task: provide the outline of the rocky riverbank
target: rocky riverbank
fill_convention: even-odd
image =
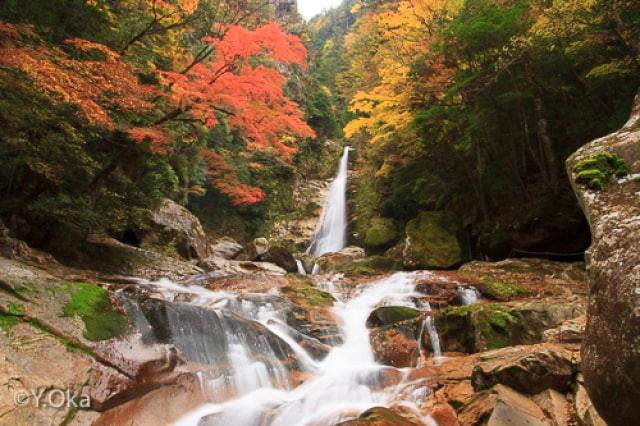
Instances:
[[[205,390],[201,374],[224,374],[233,362],[223,348],[232,343],[224,331],[228,326],[243,336],[242,344],[272,370],[284,369],[288,389],[303,384],[310,374],[304,363],[320,362],[344,337],[333,307],[337,297],[347,300],[385,279],[392,272],[342,273],[305,277],[278,271],[274,264],[259,272],[233,269],[253,261],[227,260],[234,268],[203,273],[186,267],[173,281],[145,282],[163,275],[163,269],[154,270],[151,261],[133,277],[66,268],[23,247],[14,260],[0,257],[1,285],[0,292],[2,371],[1,419],[12,424],[168,424],[207,402],[221,401],[238,390],[228,387]],[[415,308],[395,307],[393,300],[383,301],[367,320],[373,353],[378,363],[390,366],[377,386],[387,390],[403,387],[383,409],[354,414],[349,424],[418,424],[430,416],[441,425],[502,424],[604,424],[591,405],[583,386],[579,346],[583,338],[587,295],[583,265],[532,260],[511,260],[498,263],[469,263],[457,271],[425,272],[407,275],[416,289]],[[46,396],[67,389],[90,398],[90,406],[37,408],[33,405],[16,406],[13,397],[40,388]],[[279,314],[270,321],[283,321],[284,337],[261,324],[258,312],[266,308]],[[208,296],[224,293],[225,306],[202,304]],[[339,260],[341,265],[362,262],[358,256]],[[425,332],[426,319],[435,325],[436,335]],[[443,357],[435,357],[437,344],[441,347]],[[195,269],[194,262],[181,262]]]

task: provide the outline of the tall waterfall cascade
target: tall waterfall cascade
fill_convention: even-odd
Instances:
[[[349,153],[351,148],[345,147],[340,162],[337,175],[331,185],[327,200],[325,201],[320,219],[311,244],[307,250],[307,254],[319,257],[327,253],[339,251],[344,248],[346,244],[347,226],[347,205],[346,194],[348,178],[348,171]]]

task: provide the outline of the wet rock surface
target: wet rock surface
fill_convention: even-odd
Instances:
[[[183,257],[187,259],[203,259],[208,257],[211,253],[209,244],[203,228],[198,218],[184,207],[169,199],[164,199],[159,208],[152,212],[150,216],[151,228],[141,236],[141,244],[144,245],[165,247],[168,246],[173,246],[178,253]]]
[[[180,282],[156,282],[88,274],[84,271],[55,268],[50,272],[0,257],[0,305],[2,357],[10,362],[0,368],[3,379],[17,389],[46,382],[88,390],[92,406],[77,413],[10,409],[10,400],[0,400],[14,424],[51,423],[68,416],[69,424],[165,424],[174,421],[205,402],[221,402],[240,391],[232,373],[240,365],[257,366],[229,358],[233,344],[267,367],[275,386],[294,387],[309,378],[304,363],[322,361],[345,338],[333,308],[358,295],[389,274],[377,278],[362,274],[308,277],[251,272],[198,274]],[[388,366],[375,377],[362,378],[372,391],[405,388],[389,406],[361,413],[356,410],[348,424],[423,424],[428,415],[441,425],[504,424],[604,424],[590,401],[578,372],[580,360],[576,343],[585,311],[584,283],[555,263],[518,262],[495,265],[479,263],[459,271],[404,274],[415,287],[401,303],[415,304],[419,309],[397,306],[394,298],[382,297],[363,317],[375,361]],[[87,325],[81,315],[64,315],[76,292],[96,284],[77,285],[69,281],[99,281],[113,309],[126,317],[128,323],[127,334],[112,339],[93,341],[85,337]],[[504,278],[531,291],[507,297],[507,302],[489,298],[487,293],[472,305],[462,306],[461,289],[479,286],[484,276]],[[434,318],[446,357],[434,359],[434,344],[424,327],[427,316]],[[305,351],[307,360],[265,325],[276,326]],[[44,350],[60,358],[60,371],[47,367],[55,361],[35,355]],[[196,375],[210,377],[213,387],[203,388]],[[416,400],[421,412],[407,411],[406,402]],[[288,378],[277,374],[279,367],[288,372]],[[525,345],[488,351],[517,343]],[[204,417],[215,424],[216,414]],[[216,257],[226,262],[245,263]]]
[[[580,204],[590,225],[593,243],[588,253],[588,269],[590,297],[585,336],[583,347],[583,369],[586,387],[596,407],[606,421],[613,425],[625,425],[637,422],[640,417],[640,369],[638,365],[640,354],[640,254],[637,249],[640,238],[640,182],[637,178],[640,168],[640,93],[635,100],[629,121],[618,131],[586,144],[567,160],[567,169]],[[594,159],[599,155],[616,155],[624,162],[631,177],[609,179],[596,188],[584,184],[576,171],[579,165]]]

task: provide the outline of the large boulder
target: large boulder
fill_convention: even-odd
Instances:
[[[154,246],[159,245],[173,244],[180,255],[188,259],[204,259],[210,255],[210,248],[203,228],[198,218],[184,207],[169,199],[164,199],[159,208],[152,212],[150,218],[152,226],[150,231],[145,234],[141,239],[141,244],[145,244]]]
[[[640,320],[640,199],[640,180],[637,175],[640,171],[640,92],[635,101],[630,120],[618,131],[591,142],[581,148],[567,160],[567,169],[580,204],[588,220],[592,234],[592,245],[588,252],[588,278],[590,293],[585,339],[582,352],[585,385],[597,410],[609,425],[635,424],[640,417]],[[629,177],[619,178],[627,171],[631,173]]]
[[[351,246],[343,249],[335,253],[328,253],[323,255],[317,259],[317,264],[322,272],[326,272],[342,268],[365,258],[365,250],[359,247]]]
[[[408,223],[406,227],[406,237],[403,255],[405,267],[415,269],[446,269],[451,268],[463,262],[463,252],[454,227],[449,224],[444,213],[440,212],[421,212],[419,216]]]
[[[226,259],[231,259],[235,258],[238,254],[242,252],[243,246],[233,239],[229,237],[224,237],[220,239],[215,241],[211,246],[210,253],[215,257],[220,257]]]
[[[370,336],[371,345],[375,360],[380,363],[398,368],[412,367],[416,365],[420,354],[420,332],[422,328],[422,321],[420,311],[412,308],[399,306],[386,306],[375,309],[370,315],[366,323],[367,327],[371,329]]]
[[[366,248],[377,249],[389,247],[397,238],[398,236],[395,225],[392,219],[384,218],[373,218],[370,223],[368,228],[365,233],[364,238],[364,245]]]
[[[270,247],[268,251],[260,256],[259,260],[263,262],[268,262],[277,265],[285,270],[290,273],[296,273],[298,270],[298,268],[296,260],[290,252],[286,248],[279,246]]]
[[[562,300],[550,299],[536,301],[514,302],[502,304],[484,303],[459,307],[450,307],[439,312],[436,317],[436,325],[440,335],[440,340],[443,350],[449,352],[461,352],[472,353],[501,348],[512,345],[543,343],[545,331],[558,326],[568,320],[576,318],[584,314],[585,308],[583,301],[579,299],[571,300]]]
[[[547,389],[553,389],[562,393],[567,392],[577,371],[577,365],[573,352],[560,345],[546,344],[510,347],[485,353],[480,356],[480,361],[474,368],[472,376],[473,385],[477,390],[490,388],[499,383],[506,385],[520,392],[532,395],[537,394]]]

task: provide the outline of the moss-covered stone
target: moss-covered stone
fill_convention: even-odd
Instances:
[[[375,275],[382,272],[386,272],[402,270],[403,266],[401,261],[384,256],[375,255],[356,261],[331,266],[328,270],[335,272],[341,272],[347,275]]]
[[[387,247],[393,243],[398,237],[393,220],[386,218],[373,218],[371,221],[369,226],[364,235],[364,247],[372,249]]]
[[[367,327],[371,328],[376,327],[383,327],[393,325],[408,320],[416,318],[420,315],[420,311],[413,308],[400,306],[384,306],[376,309],[372,312],[367,320]]]
[[[105,340],[120,336],[126,331],[127,325],[127,320],[123,315],[113,309],[109,296],[108,291],[98,286],[81,282],[75,283],[65,283],[62,289],[70,292],[71,299],[65,306],[63,311],[65,316],[70,316],[77,315],[82,319],[85,324],[85,331],[82,335],[87,339],[93,341]]]
[[[507,301],[522,296],[529,295],[530,291],[525,287],[519,284],[512,282],[499,280],[493,277],[487,276],[481,278],[481,283],[477,285],[478,288],[483,295],[488,298],[500,301]]]
[[[613,176],[622,177],[628,175],[628,168],[624,159],[617,155],[609,153],[601,153],[594,155],[575,164],[573,170],[576,174],[576,183],[585,185],[591,189],[596,190],[601,190],[605,188]]]
[[[329,294],[311,286],[297,285],[290,286],[282,287],[282,293],[292,299],[294,303],[307,304],[313,306],[331,306],[334,302],[334,298]]]
[[[509,307],[496,304],[479,304],[469,306],[449,308],[442,311],[436,316],[436,323],[441,339],[443,350],[448,351],[473,353],[506,347],[518,343],[518,340],[524,329],[522,316],[515,310]]]
[[[456,234],[457,230],[455,226],[451,224],[443,212],[421,212],[417,218],[409,222],[406,227],[406,242],[404,250],[404,262],[406,267],[411,268],[440,269],[449,269],[463,262],[463,252]]]

